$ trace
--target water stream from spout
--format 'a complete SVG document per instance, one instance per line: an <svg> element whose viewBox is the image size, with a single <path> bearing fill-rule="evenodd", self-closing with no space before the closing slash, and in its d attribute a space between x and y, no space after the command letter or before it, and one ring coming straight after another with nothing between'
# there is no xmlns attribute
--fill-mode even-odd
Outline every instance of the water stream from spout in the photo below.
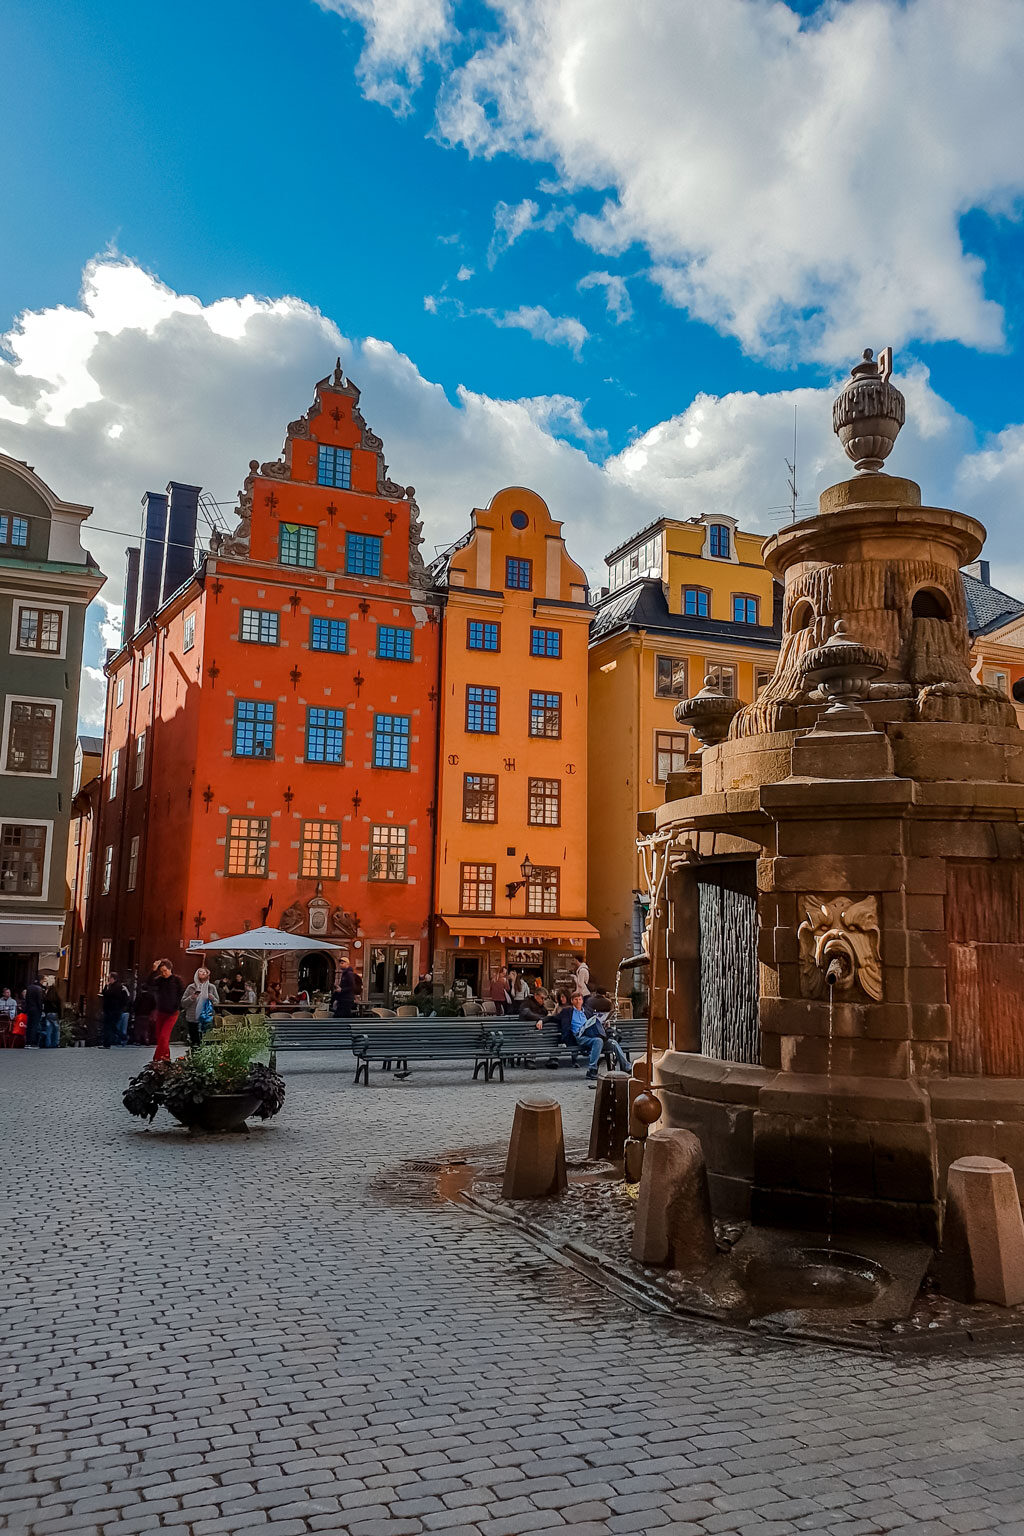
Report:
<svg viewBox="0 0 1024 1536"><path fill-rule="evenodd" d="M836 977L830 973L828 977L828 995L829 1003L826 1066L826 1135L827 1151L826 1170L827 1192L827 1247L832 1248L834 1233L834 1145L832 1088Z"/></svg>

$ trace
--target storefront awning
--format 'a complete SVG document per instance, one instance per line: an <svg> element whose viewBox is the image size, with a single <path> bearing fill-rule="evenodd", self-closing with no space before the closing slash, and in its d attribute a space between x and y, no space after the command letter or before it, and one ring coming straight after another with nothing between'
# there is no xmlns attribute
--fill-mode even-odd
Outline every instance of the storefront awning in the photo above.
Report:
<svg viewBox="0 0 1024 1536"><path fill-rule="evenodd" d="M0 919L0 952L47 953L59 952L62 944L63 928L63 919L25 919L2 915Z"/></svg>
<svg viewBox="0 0 1024 1536"><path fill-rule="evenodd" d="M542 945L547 942L559 942L571 945L584 945L588 940L601 937L598 929L584 920L527 918L523 919L498 919L488 916L447 915L442 913L439 917L453 936L482 939L497 939L507 943L521 945Z"/></svg>

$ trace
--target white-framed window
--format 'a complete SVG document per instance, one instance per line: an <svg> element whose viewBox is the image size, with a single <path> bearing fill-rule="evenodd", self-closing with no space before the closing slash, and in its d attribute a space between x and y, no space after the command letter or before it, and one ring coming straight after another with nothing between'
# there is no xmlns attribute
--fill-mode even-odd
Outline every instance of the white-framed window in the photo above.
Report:
<svg viewBox="0 0 1024 1536"><path fill-rule="evenodd" d="M130 840L126 887L130 893L135 890L137 881L140 838L137 834Z"/></svg>
<svg viewBox="0 0 1024 1536"><path fill-rule="evenodd" d="M36 698L8 695L4 705L2 744L0 748L0 769L4 774L40 778L55 778L58 770L62 704L58 699Z"/></svg>
<svg viewBox="0 0 1024 1536"><path fill-rule="evenodd" d="M101 955L100 978L101 988L107 986L110 976L112 953L112 940L108 938L101 941Z"/></svg>
<svg viewBox="0 0 1024 1536"><path fill-rule="evenodd" d="M123 672L118 674L116 683L115 700L115 707L120 707L124 704L125 688L125 680Z"/></svg>
<svg viewBox="0 0 1024 1536"><path fill-rule="evenodd" d="M140 688L148 687L151 681L152 661L152 653L148 652L143 656L141 671Z"/></svg>
<svg viewBox="0 0 1024 1536"><path fill-rule="evenodd" d="M186 652L193 648L195 641L195 637L196 617L194 612L185 615L183 626L183 651Z"/></svg>
<svg viewBox="0 0 1024 1536"><path fill-rule="evenodd" d="M41 901L47 898L52 821L18 821L11 819L0 822L0 895Z"/></svg>
<svg viewBox="0 0 1024 1536"><path fill-rule="evenodd" d="M108 785L108 799L113 800L117 797L120 766L121 749L115 749L111 755Z"/></svg>
<svg viewBox="0 0 1024 1536"><path fill-rule="evenodd" d="M134 760L134 789L142 787L145 771L146 749L146 732L142 732L135 737Z"/></svg>
<svg viewBox="0 0 1024 1536"><path fill-rule="evenodd" d="M102 880L102 894L107 896L110 892L112 879L113 859L113 845L109 844L105 846Z"/></svg>
<svg viewBox="0 0 1024 1536"><path fill-rule="evenodd" d="M32 602L16 601L12 606L12 625L10 647L12 653L60 658L66 656L68 617L69 611L67 606L44 601Z"/></svg>

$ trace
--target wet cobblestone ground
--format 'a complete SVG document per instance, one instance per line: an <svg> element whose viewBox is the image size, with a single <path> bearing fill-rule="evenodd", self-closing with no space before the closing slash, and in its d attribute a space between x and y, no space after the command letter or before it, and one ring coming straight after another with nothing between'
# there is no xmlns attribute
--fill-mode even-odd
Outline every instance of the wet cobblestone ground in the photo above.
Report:
<svg viewBox="0 0 1024 1536"><path fill-rule="evenodd" d="M473 1084L468 1071L422 1069L402 1085L374 1073L371 1090L353 1087L347 1057L283 1056L290 1094L282 1116L246 1137L190 1140L162 1114L148 1132L120 1109L119 1092L144 1051L0 1054L0 1215L4 1292L0 1349L0 1529L40 1536L65 1532L101 1535L346 1532L348 1536L473 1536L744 1533L1024 1532L1024 1372L1016 1356L879 1360L815 1347L784 1347L639 1313L575 1273L548 1263L517 1234L450 1207L381 1195L381 1170L506 1138L516 1097L541 1087L538 1074L510 1073L507 1084ZM570 1141L583 1141L594 1099L577 1077L544 1074L543 1087L561 1098Z"/></svg>

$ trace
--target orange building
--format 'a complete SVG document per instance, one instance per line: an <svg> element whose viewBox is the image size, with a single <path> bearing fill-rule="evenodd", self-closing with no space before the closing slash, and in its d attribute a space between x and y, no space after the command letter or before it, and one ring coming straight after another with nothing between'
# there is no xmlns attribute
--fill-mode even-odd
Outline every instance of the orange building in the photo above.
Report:
<svg viewBox="0 0 1024 1536"><path fill-rule="evenodd" d="M141 566L130 551L124 645L110 660L99 823L94 830L85 989L95 995L109 969L140 974L164 952L186 978L196 968L189 941L232 934L264 922L338 942L364 978L364 996L382 1000L413 986L428 957L438 700L439 608L418 550L422 538L413 490L389 480L380 440L365 426L356 389L339 367L317 385L310 411L289 426L281 460L249 467L233 535L215 535L195 570L196 487L172 483L169 498L149 494ZM313 952L283 973L284 986L326 990L334 979L334 960Z"/></svg>
<svg viewBox="0 0 1024 1536"><path fill-rule="evenodd" d="M542 977L549 987L569 976L596 932L586 920L587 868L587 647L591 615L585 573L568 555L559 524L536 493L516 486L496 493L486 510L473 510L471 532L436 562L431 571L446 597L442 660L434 980L447 988L459 983L484 996L491 976L502 964Z"/></svg>

